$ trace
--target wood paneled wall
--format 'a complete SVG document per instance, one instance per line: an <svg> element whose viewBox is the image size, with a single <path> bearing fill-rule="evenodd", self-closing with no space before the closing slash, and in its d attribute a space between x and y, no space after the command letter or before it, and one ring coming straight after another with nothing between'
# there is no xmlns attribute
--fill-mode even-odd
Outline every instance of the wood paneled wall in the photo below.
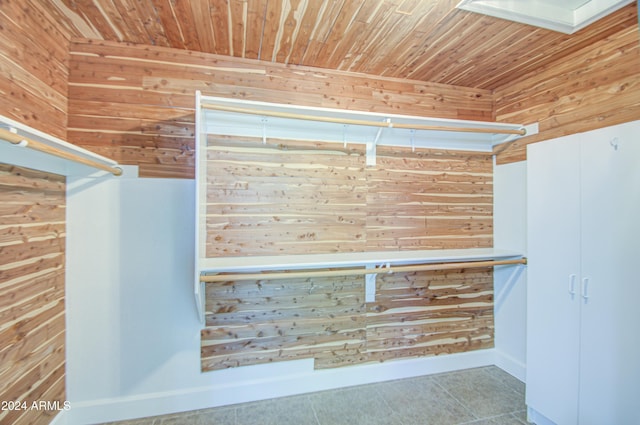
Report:
<svg viewBox="0 0 640 425"><path fill-rule="evenodd" d="M52 17L40 1L24 0L22 1L0 1L0 114L54 136L66 139L67 109L68 53L69 36Z"/></svg>
<svg viewBox="0 0 640 425"><path fill-rule="evenodd" d="M64 310L65 272L65 181L62 177L19 168L0 163L0 402L20 402L19 406L1 406L0 424L48 424L65 406L65 314ZM0 1L0 114L54 136L66 139L67 113L68 55L69 36L51 16L41 2L32 0L16 1Z"/></svg>
<svg viewBox="0 0 640 425"><path fill-rule="evenodd" d="M375 303L364 303L364 277L320 278L209 283L206 287L206 326L202 331L202 371L208 371L240 366L313 357L316 369L461 352L492 347L494 340L493 303L493 272L485 269L466 269L457 271L443 271L378 275Z"/></svg>
<svg viewBox="0 0 640 425"><path fill-rule="evenodd" d="M413 153L410 148L377 147L377 166L366 166L363 146L289 140L268 139L267 143L246 137L209 135L207 152L207 181L206 256L210 257L403 250L492 247L493 241L493 164L491 154L418 149Z"/></svg>
<svg viewBox="0 0 640 425"><path fill-rule="evenodd" d="M19 409L0 410L0 423L15 424L48 424L65 405L65 283L64 276L65 254L65 177L0 164L0 402L19 402ZM50 402L48 406L41 406L39 402Z"/></svg>
<svg viewBox="0 0 640 425"><path fill-rule="evenodd" d="M493 117L493 102L491 91L397 79L374 77L368 75L277 64L159 47L86 40L74 40L71 45L69 89L69 141L115 159L122 163L140 165L140 175L147 177L174 177L193 178L194 91L199 89L206 95L345 109L491 121Z"/></svg>
<svg viewBox="0 0 640 425"><path fill-rule="evenodd" d="M209 135L207 154L207 234L206 255L210 257L459 248L491 247L493 242L493 163L491 154L387 147L378 146L376 166L366 166L363 146L269 138L267 143L246 137ZM206 285L206 326L202 333L202 369L207 370L302 358L314 358L316 369L473 350L493 346L493 271L476 269L451 272L407 273L378 276L376 302L365 303L364 277L291 279L210 283Z"/></svg>
<svg viewBox="0 0 640 425"><path fill-rule="evenodd" d="M602 29L611 33L603 41L587 46L532 74L523 75L520 79L495 91L496 121L526 123L539 122L539 133L516 141L501 153L504 147L498 147L496 152L501 152L497 158L497 163L507 163L526 159L526 144L571 134L578 133L640 119L640 36L636 7L626 8L617 26Z"/></svg>

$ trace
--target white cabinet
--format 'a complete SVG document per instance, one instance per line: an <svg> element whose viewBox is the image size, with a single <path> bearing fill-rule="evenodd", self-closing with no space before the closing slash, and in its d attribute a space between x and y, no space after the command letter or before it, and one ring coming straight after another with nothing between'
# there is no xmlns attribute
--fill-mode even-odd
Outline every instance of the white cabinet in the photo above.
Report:
<svg viewBox="0 0 640 425"><path fill-rule="evenodd" d="M528 223L527 358L526 399L531 419L538 423L575 424L640 424L640 347L640 281L638 267L640 260L640 142L640 121L530 145L528 151L527 177Z"/></svg>

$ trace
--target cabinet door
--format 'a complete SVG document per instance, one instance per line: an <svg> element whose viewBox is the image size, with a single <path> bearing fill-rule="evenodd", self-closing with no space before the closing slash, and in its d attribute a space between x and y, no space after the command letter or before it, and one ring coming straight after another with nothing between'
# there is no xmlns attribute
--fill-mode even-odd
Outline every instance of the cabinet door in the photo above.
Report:
<svg viewBox="0 0 640 425"><path fill-rule="evenodd" d="M636 135L640 132L640 125L631 123L586 134L581 144L582 156L581 172L582 212L582 278L586 280L587 299L582 298L580 397L580 424L640 424L640 411L637 406L640 402L640 309L637 304L640 299L640 280L637 267L640 262L640 145Z"/></svg>
<svg viewBox="0 0 640 425"><path fill-rule="evenodd" d="M558 141L537 143L529 146L527 165L527 240L528 271L527 288L527 358L526 394L527 405L558 424L577 424L579 373L579 322L580 222L579 145L574 137L568 137Z"/></svg>

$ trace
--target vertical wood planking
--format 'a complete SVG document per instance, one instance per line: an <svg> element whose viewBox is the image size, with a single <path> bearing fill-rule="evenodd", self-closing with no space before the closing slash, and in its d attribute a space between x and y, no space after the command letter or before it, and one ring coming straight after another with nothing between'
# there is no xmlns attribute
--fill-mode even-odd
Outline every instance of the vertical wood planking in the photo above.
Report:
<svg viewBox="0 0 640 425"><path fill-rule="evenodd" d="M65 314L64 310L65 292L64 270L65 256L65 182L64 177L16 167L0 163L0 401L24 401L29 408L33 402L47 401L61 409L65 400ZM0 412L0 422L19 424L48 424L59 410L35 409L20 410L7 410Z"/></svg>
<svg viewBox="0 0 640 425"><path fill-rule="evenodd" d="M625 28L637 27L637 9L635 3L625 6L582 30L570 35L457 9L458 0L370 0L203 0L182 2L174 0L137 0L49 1L29 0L31 5L55 17L55 21L73 37L160 46L276 62L286 65L303 65L326 69L334 69L492 90L558 62L575 51L591 46Z"/></svg>

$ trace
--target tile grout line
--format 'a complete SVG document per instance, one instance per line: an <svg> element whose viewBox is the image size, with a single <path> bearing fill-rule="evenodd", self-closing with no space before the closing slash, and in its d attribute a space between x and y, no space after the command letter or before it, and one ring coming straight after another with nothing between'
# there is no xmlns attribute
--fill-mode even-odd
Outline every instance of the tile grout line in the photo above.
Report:
<svg viewBox="0 0 640 425"><path fill-rule="evenodd" d="M307 395L306 398L309 403L310 406L314 416L317 425L322 425L318 417L314 404L309 395Z"/></svg>
<svg viewBox="0 0 640 425"><path fill-rule="evenodd" d="M400 413L395 409L394 409L392 405L388 402L380 390L378 385L377 384L374 388L376 393L382 400L385 405L394 415L398 415ZM399 419L399 424L402 425L405 423ZM392 382L394 381L388 381L388 383Z"/></svg>
<svg viewBox="0 0 640 425"><path fill-rule="evenodd" d="M434 376L433 379L436 385L439 387L454 400L462 406L474 419L474 421L481 419L483 419L477 416L466 404L461 401L450 392L438 381L437 376ZM464 422L456 424L459 425L463 424L466 422Z"/></svg>

